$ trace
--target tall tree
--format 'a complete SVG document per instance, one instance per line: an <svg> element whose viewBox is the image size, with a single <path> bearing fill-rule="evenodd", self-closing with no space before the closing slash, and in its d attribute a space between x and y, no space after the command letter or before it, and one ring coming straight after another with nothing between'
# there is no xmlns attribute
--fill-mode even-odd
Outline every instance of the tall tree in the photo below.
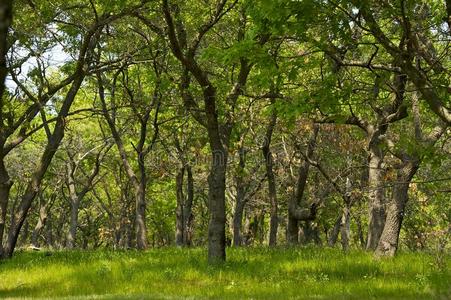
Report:
<svg viewBox="0 0 451 300"><path fill-rule="evenodd" d="M210 146L211 156L211 167L208 181L209 187L209 207L210 217L208 239L208 257L210 262L222 261L226 258L225 248L226 244L225 235L226 212L225 203L226 169L228 158L228 150L231 132L234 125L234 114L238 97L242 94L253 64L242 55L238 56L238 74L233 81L232 86L229 92L218 94L218 90L222 92L225 89L210 79L208 67L199 62L199 48L206 38L207 34L228 14L237 6L238 1L217 0L206 22L202 24L194 30L193 36L189 36L187 26L183 19L180 6L174 3L170 4L168 0L163 0L161 7L167 28L166 33L172 53L182 65L185 71L184 78L185 85L189 86L189 73L193 76L201 90L203 102L202 118L197 114L192 114L206 129ZM245 13L240 17L237 38L233 38L234 42L244 41L247 21ZM184 100L188 108L201 107L185 89ZM258 36L250 41L254 44L264 43L266 39ZM228 107L223 110L219 111L219 106Z"/></svg>

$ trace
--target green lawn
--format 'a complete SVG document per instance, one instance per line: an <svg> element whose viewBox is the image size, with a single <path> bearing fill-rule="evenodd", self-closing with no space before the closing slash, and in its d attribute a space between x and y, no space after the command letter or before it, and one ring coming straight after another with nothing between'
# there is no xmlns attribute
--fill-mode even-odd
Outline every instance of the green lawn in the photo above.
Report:
<svg viewBox="0 0 451 300"><path fill-rule="evenodd" d="M449 255L439 260L435 254L419 253L402 253L393 259L375 260L371 254L359 251L352 251L346 255L337 249L299 248L280 248L276 249L258 248L228 249L228 262L221 265L211 266L206 263L206 251L202 249L185 249L166 248L151 250L143 253L132 251L85 251L63 252L18 252L12 260L0 262L0 299L9 298L51 298L66 297L72 299L263 299L451 299L451 273L448 267L451 259Z"/></svg>

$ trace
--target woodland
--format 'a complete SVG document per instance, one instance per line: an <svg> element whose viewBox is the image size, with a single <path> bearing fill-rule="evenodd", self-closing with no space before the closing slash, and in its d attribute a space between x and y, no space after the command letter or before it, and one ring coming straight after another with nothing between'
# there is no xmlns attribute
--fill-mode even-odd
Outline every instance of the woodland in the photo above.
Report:
<svg viewBox="0 0 451 300"><path fill-rule="evenodd" d="M75 296L120 299L128 295L140 299L218 298L287 299L426 299L451 297L451 241L451 1L445 0L19 0L0 0L0 297L49 297ZM116 284L101 283L106 277Z"/></svg>

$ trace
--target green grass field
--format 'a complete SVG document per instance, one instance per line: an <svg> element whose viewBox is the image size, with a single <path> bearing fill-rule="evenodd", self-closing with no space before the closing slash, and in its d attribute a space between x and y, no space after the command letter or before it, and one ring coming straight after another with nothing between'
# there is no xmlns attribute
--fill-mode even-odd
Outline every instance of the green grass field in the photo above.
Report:
<svg viewBox="0 0 451 300"><path fill-rule="evenodd" d="M206 251L202 249L187 249L166 248L151 250L143 253L132 251L17 252L14 259L0 262L0 299L42 298L46 299L64 297L70 299L270 299L451 299L451 273L448 267L451 259L449 255L439 258L435 254L419 253L401 253L394 259L375 259L371 254L359 251L352 251L346 254L337 249L301 248L280 248L276 249L258 248L228 249L228 263L212 266L206 263Z"/></svg>

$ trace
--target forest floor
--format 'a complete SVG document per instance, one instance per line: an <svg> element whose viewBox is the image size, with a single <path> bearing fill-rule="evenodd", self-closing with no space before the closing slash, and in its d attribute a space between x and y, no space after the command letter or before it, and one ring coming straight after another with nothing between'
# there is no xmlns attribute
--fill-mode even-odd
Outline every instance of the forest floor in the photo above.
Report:
<svg viewBox="0 0 451 300"><path fill-rule="evenodd" d="M99 250L95 251L19 252L9 261L0 261L0 299L17 299L32 298L52 299L56 298L73 299L273 299L451 299L451 287L450 254L418 253L401 253L393 259L376 259L369 253L361 251L351 251L345 254L338 249L302 248L256 248L228 249L228 263L212 266L207 264L205 249L185 249L167 248L155 249L144 252Z"/></svg>

